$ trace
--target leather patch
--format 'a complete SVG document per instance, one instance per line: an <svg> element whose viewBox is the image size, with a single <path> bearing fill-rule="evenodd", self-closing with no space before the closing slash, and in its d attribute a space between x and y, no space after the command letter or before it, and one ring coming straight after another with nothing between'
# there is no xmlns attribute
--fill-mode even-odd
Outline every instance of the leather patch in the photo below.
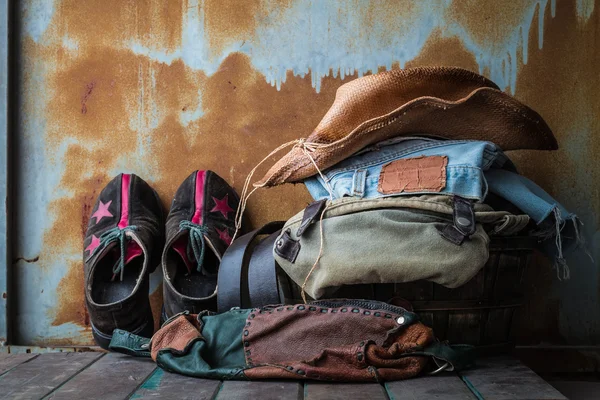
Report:
<svg viewBox="0 0 600 400"><path fill-rule="evenodd" d="M289 229L287 229L275 243L274 251L277 255L290 262L294 264L301 247L300 242L292 239L290 235Z"/></svg>
<svg viewBox="0 0 600 400"><path fill-rule="evenodd" d="M418 355L410 357L411 352L420 351L436 340L431 329L418 322L413 323L409 314L399 313L388 310L362 308L353 304L351 299L346 306L330 308L319 302L293 306L275 306L251 311L243 336L247 364L250 368L243 371L248 379L284 378L313 379L327 381L350 381L355 382L378 381L382 373L391 379L402 379L416 376L425 366L430 359Z"/></svg>
<svg viewBox="0 0 600 400"><path fill-rule="evenodd" d="M300 238L305 231L315 220L319 218L325 207L327 200L323 198L323 200L316 201L310 204L305 208L301 224L297 231L296 235Z"/></svg>
<svg viewBox="0 0 600 400"><path fill-rule="evenodd" d="M246 328L248 333L243 339L249 344L245 347L246 354L251 354L252 364L275 364L296 361L309 360L317 356L324 350L329 348L333 349L354 345L361 341L372 340L382 346L389 331L398 327L396 319L403 315L382 310L370 310L355 306L350 303L346 306L330 308L307 304L274 307L268 310L264 309L249 316L250 327Z"/></svg>
<svg viewBox="0 0 600 400"><path fill-rule="evenodd" d="M395 194L404 192L409 193L425 191L432 192L439 192L446 187L446 168L448 161L447 156L423 156L414 158L396 160L384 165L379 176L378 191L383 194Z"/></svg>
<svg viewBox="0 0 600 400"><path fill-rule="evenodd" d="M191 342L197 339L203 338L200 332L201 328L196 318L196 315L181 315L171 322L164 326L155 333L152 339L151 350L151 358L155 361L160 350L164 349L168 349L177 353L184 353Z"/></svg>

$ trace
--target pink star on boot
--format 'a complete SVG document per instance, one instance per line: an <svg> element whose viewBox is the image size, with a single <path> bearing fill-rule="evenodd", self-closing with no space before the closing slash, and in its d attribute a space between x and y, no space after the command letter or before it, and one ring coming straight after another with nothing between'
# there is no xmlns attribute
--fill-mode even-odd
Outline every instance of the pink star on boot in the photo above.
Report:
<svg viewBox="0 0 600 400"><path fill-rule="evenodd" d="M108 209L112 202L112 200L111 200L106 203L106 204L101 201L99 201L98 209L97 209L91 217L92 218L96 218L96 224L100 222L103 217L113 217L113 215Z"/></svg>
<svg viewBox="0 0 600 400"><path fill-rule="evenodd" d="M227 229L221 230L217 228L215 228L216 232L218 233L219 237L222 241L228 245L232 244L231 243L231 239L232 239Z"/></svg>
<svg viewBox="0 0 600 400"><path fill-rule="evenodd" d="M91 241L87 248L85 248L85 251L89 251L89 254L92 254L96 248L100 245L100 239L94 235L92 235Z"/></svg>
<svg viewBox="0 0 600 400"><path fill-rule="evenodd" d="M221 212L223 216L227 219L228 219L228 213L235 211L229 206L228 201L228 194L226 194L224 198L220 200L214 197L212 197L213 201L215 202L215 206L211 209L211 212Z"/></svg>

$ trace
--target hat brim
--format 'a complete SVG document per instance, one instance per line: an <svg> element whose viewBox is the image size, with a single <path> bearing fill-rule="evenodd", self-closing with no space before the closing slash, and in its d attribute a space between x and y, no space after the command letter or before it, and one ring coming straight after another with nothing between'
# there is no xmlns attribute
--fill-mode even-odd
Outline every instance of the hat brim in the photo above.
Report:
<svg viewBox="0 0 600 400"><path fill-rule="evenodd" d="M457 140L476 140L493 142L504 150L532 149L537 150L556 150L559 146L550 128L539 114L502 91L489 87L481 87L471 92L465 97L455 101L427 96L417 98L384 115L364 121L353 130L336 140L327 143L322 140L322 136L316 129L305 141L309 143L316 143L310 154L313 160L301 148L295 147L278 161L255 186L276 186L284 183L300 181L318 173L315 163L321 171L345 159L368 145L394 137L413 135L422 135Z"/></svg>

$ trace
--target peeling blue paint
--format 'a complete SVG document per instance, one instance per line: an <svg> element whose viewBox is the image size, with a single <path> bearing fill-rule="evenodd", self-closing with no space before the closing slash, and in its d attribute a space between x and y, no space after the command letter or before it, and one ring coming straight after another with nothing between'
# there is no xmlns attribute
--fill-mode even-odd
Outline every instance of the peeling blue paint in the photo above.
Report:
<svg viewBox="0 0 600 400"><path fill-rule="evenodd" d="M54 0L30 0L22 2L21 9L23 25L25 33L37 43L41 40L51 21L54 11Z"/></svg>
<svg viewBox="0 0 600 400"><path fill-rule="evenodd" d="M201 90L198 90L198 103L197 107L193 110L188 110L180 112L180 122L182 126L187 127L190 123L195 121L201 118L204 114L202 107L202 94Z"/></svg>
<svg viewBox="0 0 600 400"><path fill-rule="evenodd" d="M355 73L362 75L382 67L390 69L395 62L403 66L420 54L432 34L440 34L447 38L457 37L475 57L481 71L502 87L515 91L520 63L527 64L531 28L537 35L539 49L543 46L544 23L549 8L551 17L556 16L556 0L530 0L516 23L501 37L481 38L454 20L449 11L452 0L417 1L405 14L400 10L389 15L385 22L365 23L365 15L377 2L353 0L344 1L296 0L286 9L278 9L260 19L256 31L245 40L232 43L223 49L210 48L205 25L204 1L190 1L182 20L181 46L173 50L157 48L132 40L114 45L166 65L181 59L186 66L209 76L215 73L225 58L236 51L246 54L252 64L270 84L280 89L285 82L288 71L301 78L310 74L313 87L319 92L322 78L331 75L342 79ZM52 201L74 195L59 188L66 165L65 155L69 145L76 144L92 151L95 143L79 143L64 131L60 145L51 147L55 153L49 154L45 133L55 129L45 118L44 108L55 95L45 80L61 68L49 58L29 58L23 67L28 83L22 96L20 129L22 133L15 142L20 155L16 198L23 199L15 219L18 236L15 240L17 256L28 258L41 257L36 264L18 262L15 267L19 285L18 295L17 336L22 343L34 343L49 339L69 338L81 343L91 342L89 331L73 323L51 326L52 312L58 303L59 284L67 272L68 262L80 262L81 250L76 243L56 254L42 248L43 234L54 224L56 216L47 207ZM138 96L127 105L127 115L118 117L128 119L130 134L135 136L137 146L134 152L122 155L109 172L114 175L120 172L135 172L151 182L160 176L149 151L153 131L162 124L167 111L159 107L156 64L142 58L138 67ZM561 303L560 327L565 337L590 341L584 328L598 333L598 321L589 321L590 314L600 312L597 288L598 267L584 255L575 255L568 262L577 267L571 282L560 282L554 287L560 297L570 299ZM46 0L28 0L21 9L25 36L42 45L57 45L76 55L80 44L67 36L51 37L49 26L59 1ZM595 211L585 193L573 195L573 187L567 182L558 189L559 197L569 208L577 211L585 222L584 231L596 260L600 259L600 232L594 221ZM576 160L576 176L586 176L585 165L579 158L595 131L590 123L565 135L564 150ZM202 93L199 89L197 107L179 112L179 123L185 127L203 117ZM576 12L581 21L588 21L594 10L594 0L576 0ZM151 276L151 292L155 291L163 280L159 270ZM582 295L574 300L573 287Z"/></svg>
<svg viewBox="0 0 600 400"><path fill-rule="evenodd" d="M151 392L155 392L159 388L164 375L164 371L160 368L156 368L155 370L147 379L136 391L130 398L132 400L137 399L141 399L151 395Z"/></svg>
<svg viewBox="0 0 600 400"><path fill-rule="evenodd" d="M79 49L79 45L77 41L67 35L64 35L62 39L62 47L70 51L76 51Z"/></svg>
<svg viewBox="0 0 600 400"><path fill-rule="evenodd" d="M377 7L377 1L345 1L299 0L282 12L278 10L261 21L253 37L234 43L217 55L209 48L204 23L204 1L190 2L182 23L181 47L173 51L150 48L137 42L127 44L133 52L170 65L175 59L181 59L189 67L212 75L231 52L242 52L249 56L254 67L263 74L268 82L279 90L286 80L287 70L298 76L311 75L312 86L319 92L322 78L330 75L343 77L356 73L360 76L375 71L380 67L391 68L396 61L402 67L420 53L433 32L441 31L446 37L458 37L475 56L481 73L485 73L501 87L515 91L518 66L517 54L521 52L523 63L528 63L528 39L535 12L539 9L537 25L539 49L543 47L543 29L548 0L536 0L524 11L521 22L504 38L494 38L493 42L479 43L472 33L449 17L448 9L452 0L436 0L412 3L409 18L400 10L386 22L365 26L365 16L368 10ZM555 16L556 0L551 0L551 15Z"/></svg>
<svg viewBox="0 0 600 400"><path fill-rule="evenodd" d="M15 274L18 278L18 288L15 292L16 302L19 306L15 322L15 336L19 343L34 343L45 340L72 338L75 343L87 344L92 340L91 334L74 322L52 327L51 322L59 300L60 282L69 270L69 263L81 261L81 250L76 242L56 254L47 249L42 253L44 235L57 219L49 205L53 200L74 195L59 186L66 166L66 152L70 145L78 142L67 134L63 141L50 151L45 141L47 132L56 128L46 121L44 110L55 94L45 81L57 68L56 63L45 59L33 58L23 64L23 80L18 84L24 91L20 108L18 125L22 133L15 142L16 152L21 156L16 173L15 198L28 200L18 202L18 212L14 216L17 237L14 241L14 256L32 259L39 256L39 261L32 263L20 261L14 265ZM54 10L54 1L24 2L21 9L25 36L46 45L48 39L44 34L52 18ZM73 52L75 42L66 38L67 48ZM65 36L60 41L65 44Z"/></svg>
<svg viewBox="0 0 600 400"><path fill-rule="evenodd" d="M586 21L590 18L593 12L596 0L577 0L576 5L576 10L579 17L584 19Z"/></svg>
<svg viewBox="0 0 600 400"><path fill-rule="evenodd" d="M334 77L338 75L343 79L347 75L357 73L361 76L369 72L376 72L380 65L390 69L395 61L402 67L419 54L433 31L444 25L444 15L451 2L441 0L413 3L410 12L410 18L400 10L386 22L366 25L365 16L370 8L378 7L376 2L297 1L276 18L268 18L269 23L262 24L258 27L255 39L250 41L251 50L249 54L253 66L265 75L267 81L279 89L285 81L287 71L291 70L294 75L304 75L310 73L312 84L316 91L320 91L321 79L333 72Z"/></svg>
<svg viewBox="0 0 600 400"><path fill-rule="evenodd" d="M369 27L368 34L356 35L365 29L363 17L368 9L377 6L372 2L337 2L304 0L295 2L277 21L263 25L258 29L255 40L250 42L252 65L266 76L267 81L278 88L285 82L286 71L291 70L296 75L311 73L313 87L319 92L321 79L333 72L334 77L356 72L361 76L384 66L389 70L395 61L402 67L420 53L432 32L439 30L446 37L458 37L469 51L475 55L481 73L485 73L502 88L509 88L514 94L518 66L516 53L521 52L524 64L528 58L528 38L536 9L538 9L538 39L540 49L543 43L543 23L548 0L533 1L523 14L521 22L505 38L494 38L493 42L479 43L472 33L449 17L447 11L452 1L433 1L413 3L409 18L399 12L393 21ZM555 9L555 0L552 0L551 8ZM390 29L398 31L390 36Z"/></svg>

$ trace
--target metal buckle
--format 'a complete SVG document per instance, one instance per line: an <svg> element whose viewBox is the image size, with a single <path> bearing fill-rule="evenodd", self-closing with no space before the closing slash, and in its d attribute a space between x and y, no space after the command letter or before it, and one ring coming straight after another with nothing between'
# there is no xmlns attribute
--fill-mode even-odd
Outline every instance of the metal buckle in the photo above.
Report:
<svg viewBox="0 0 600 400"><path fill-rule="evenodd" d="M434 371L431 372L427 374L430 375L435 375L443 371L449 367L450 365L450 363L448 362L444 362L446 363Z"/></svg>

